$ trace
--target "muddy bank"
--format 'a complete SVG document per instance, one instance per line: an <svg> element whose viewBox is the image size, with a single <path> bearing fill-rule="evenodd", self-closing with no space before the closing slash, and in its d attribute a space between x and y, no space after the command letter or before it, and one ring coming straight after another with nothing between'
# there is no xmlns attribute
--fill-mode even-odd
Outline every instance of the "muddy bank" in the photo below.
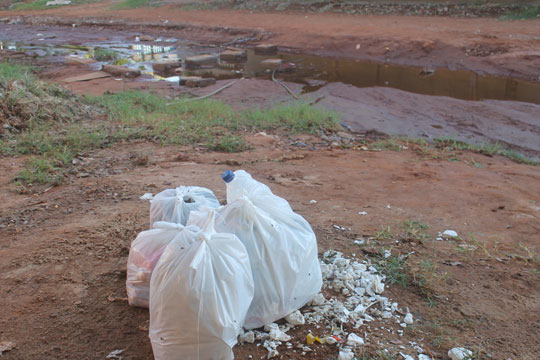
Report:
<svg viewBox="0 0 540 360"><path fill-rule="evenodd" d="M35 24L52 25L60 23L67 25L91 22L99 26L123 29L152 25L166 31L172 31L176 26L188 31L191 39L227 36L242 38L261 38L297 52L379 61L395 64L470 70L477 72L539 81L540 55L540 23L536 20L514 21L502 21L495 19L470 19L437 17L389 16L331 14L277 13L252 13L245 11L217 10L213 11L186 11L174 6L167 6L156 8L142 8L115 12L108 9L109 4L91 4L74 7L66 7L46 11L17 13L11 12L0 12L0 16L26 15L24 20Z"/></svg>

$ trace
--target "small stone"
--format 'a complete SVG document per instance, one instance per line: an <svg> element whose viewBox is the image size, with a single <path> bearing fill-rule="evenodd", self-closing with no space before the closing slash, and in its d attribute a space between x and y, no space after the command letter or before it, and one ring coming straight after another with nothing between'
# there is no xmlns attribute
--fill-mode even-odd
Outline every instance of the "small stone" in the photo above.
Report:
<svg viewBox="0 0 540 360"><path fill-rule="evenodd" d="M254 343L255 339L255 335L253 331L249 331L241 335L240 336L239 338L241 342L252 343Z"/></svg>
<svg viewBox="0 0 540 360"><path fill-rule="evenodd" d="M349 348L344 348L339 352L338 359L339 360L351 360L353 359L355 355L353 351Z"/></svg>
<svg viewBox="0 0 540 360"><path fill-rule="evenodd" d="M305 323L305 319L301 312L298 310L286 316L285 319L288 323L294 326L299 325L304 325Z"/></svg>
<svg viewBox="0 0 540 360"><path fill-rule="evenodd" d="M463 360L469 358L473 355L472 351L465 348L452 348L448 353L449 358L452 360Z"/></svg>
<svg viewBox="0 0 540 360"><path fill-rule="evenodd" d="M353 333L350 333L347 338L347 345L354 347L362 345L364 345L364 341L363 338L362 338L357 335Z"/></svg>
<svg viewBox="0 0 540 360"><path fill-rule="evenodd" d="M311 302L312 305L322 305L324 304L326 300L323 294L321 293L317 293L319 294L315 295Z"/></svg>
<svg viewBox="0 0 540 360"><path fill-rule="evenodd" d="M405 316L403 321L407 324L409 325L413 324L413 317L411 313L407 313Z"/></svg>
<svg viewBox="0 0 540 360"><path fill-rule="evenodd" d="M456 238L458 237L458 233L456 231L452 230L446 230L442 233L442 237L445 238Z"/></svg>

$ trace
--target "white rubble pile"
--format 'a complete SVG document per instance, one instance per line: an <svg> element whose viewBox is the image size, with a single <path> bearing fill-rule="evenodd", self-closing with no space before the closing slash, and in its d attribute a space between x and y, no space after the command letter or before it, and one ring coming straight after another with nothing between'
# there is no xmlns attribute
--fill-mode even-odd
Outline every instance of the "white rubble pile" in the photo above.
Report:
<svg viewBox="0 0 540 360"><path fill-rule="evenodd" d="M252 330L240 335L239 342L250 343L256 342L268 350L268 359L279 356L278 347L284 343L291 350L294 342L295 350L304 355L313 350L306 345L306 338L293 338L286 333L295 326L307 324L315 326L322 337L321 342L328 346L338 346L339 350L338 360L352 360L355 356L355 349L359 349L371 340L368 336L370 332L368 323L377 320L384 320L388 323L387 330L402 337L403 331L395 328L406 327L414 323L413 315L408 310L404 311L400 309L398 304L381 295L385 288L384 282L385 276L381 274L366 260L361 261L345 258L342 253L331 250L325 252L320 262L323 281L323 288L334 290L341 294L340 299L334 298L325 298L322 293L317 294L303 310L294 312L285 317L285 326L272 323L265 325L264 331ZM414 342L410 342L410 346L401 347L417 353L421 359L425 359L422 348ZM343 328L343 324L351 324L355 331L349 333ZM409 356L403 353L403 357Z"/></svg>

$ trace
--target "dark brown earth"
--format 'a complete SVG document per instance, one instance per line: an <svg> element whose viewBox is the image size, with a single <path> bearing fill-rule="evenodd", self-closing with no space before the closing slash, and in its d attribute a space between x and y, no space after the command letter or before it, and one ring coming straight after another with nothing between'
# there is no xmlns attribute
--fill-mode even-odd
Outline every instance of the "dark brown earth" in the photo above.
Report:
<svg viewBox="0 0 540 360"><path fill-rule="evenodd" d="M244 168L290 202L293 208L310 222L318 235L319 251L335 249L362 257L375 255L383 246L395 255L410 253L411 274L427 278L425 287L392 285L384 294L410 308L417 322L401 339L375 334L369 335L386 343L385 347L394 352L400 343L420 340L436 359L444 358L451 347L464 346L479 352L478 359L540 359L540 237L540 168L518 164L507 159L464 152L449 153L412 144L397 151L363 151L357 142L366 138L358 134L354 143L334 146L314 136L290 136L278 133L273 136L245 136L255 149L238 154L211 153L190 147L163 147L147 142L135 142L83 154L76 172L66 184L29 195L17 193L11 180L23 167L25 157L0 157L0 340L15 342L16 348L3 354L4 359L102 359L114 349L124 349L124 359L147 359L153 357L147 334L148 310L129 307L125 301L109 301L125 296L125 266L130 243L138 232L148 228L148 203L137 198L147 191L153 193L182 184L210 187L222 201L226 190L219 176L224 169ZM116 20L188 22L198 25L238 26L246 29L245 35L258 28L274 33L269 40L298 50L356 57L355 45L360 42L363 56L416 65L449 66L536 79L540 21L502 22L492 19L469 19L356 16L285 14L250 14L225 11L189 12L160 8L116 12ZM388 88L360 89L337 85L324 87L324 106L342 106L346 123L362 125L364 129L381 128L388 133L439 136L440 127L491 138L504 137L534 150L538 145L538 105L495 101L476 102L412 94ZM235 106L262 106L290 99L281 86L267 80L253 78L218 95ZM188 90L175 85L127 80L103 79L65 85L81 95L136 88L156 90L169 95ZM110 16L102 4L54 10L51 14L68 18ZM85 67L67 67L60 63L46 63L43 77L55 82L90 70ZM506 47L506 56L464 57L464 49L475 44ZM193 40L228 42L237 35L193 28ZM427 225L427 237L412 237L404 233L402 222L415 219ZM266 357L266 351L251 344L235 347L237 359ZM110 27L82 27L82 32L73 31L74 40L84 32L109 38ZM330 359L338 351L320 344L310 359ZM463 241L434 241L438 232L455 229ZM139 154L149 155L149 163L140 167L131 160ZM374 342L363 350L369 356L382 349ZM291 334L302 340L309 329L303 326ZM303 358L280 348L283 360ZM353 240L370 237L370 245L360 248ZM391 239L375 235L383 228L391 228ZM429 260L434 269L426 274L420 265ZM425 53L421 45L432 40L433 51ZM121 36L131 36L135 30L114 30ZM400 49L385 56L383 48ZM193 91L203 95L214 88ZM474 246L474 250L463 250L462 244ZM150 26L148 33L163 31ZM346 230L336 230L333 225L344 226ZM187 37L189 30L178 30Z"/></svg>

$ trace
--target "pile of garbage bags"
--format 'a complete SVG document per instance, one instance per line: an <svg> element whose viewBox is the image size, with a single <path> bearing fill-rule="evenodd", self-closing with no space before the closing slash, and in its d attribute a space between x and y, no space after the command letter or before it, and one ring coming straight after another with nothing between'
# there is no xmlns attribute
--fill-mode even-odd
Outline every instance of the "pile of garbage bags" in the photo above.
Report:
<svg viewBox="0 0 540 360"><path fill-rule="evenodd" d="M316 237L308 222L293 211L287 201L273 194L267 186L255 180L244 170L228 171L221 175L227 186L227 204L221 206L211 190L199 187L182 187L162 191L151 200L150 221L152 229L140 233L132 243L128 260L126 288L130 305L150 308L150 326L149 333L155 359L233 359L233 348L242 329L254 329L283 318L308 303L321 290L322 278L317 253Z"/></svg>

